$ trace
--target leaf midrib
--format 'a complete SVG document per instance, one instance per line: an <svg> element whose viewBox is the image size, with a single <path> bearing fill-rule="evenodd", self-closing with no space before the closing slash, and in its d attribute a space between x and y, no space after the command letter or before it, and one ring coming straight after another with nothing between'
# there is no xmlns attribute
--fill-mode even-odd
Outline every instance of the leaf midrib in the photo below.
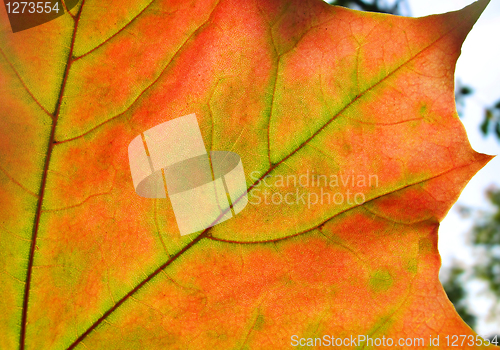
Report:
<svg viewBox="0 0 500 350"><path fill-rule="evenodd" d="M24 350L26 342L26 333L28 309L33 265L41 214L47 179L50 162L54 145L55 133L58 119L70 68L73 61L72 56L78 25L78 24L85 0L82 0L80 8L74 20L74 26L65 67L63 75L60 89L54 112L52 115L52 123L51 132L48 141L47 150L39 189L37 205L34 220L27 269L21 316L21 324L19 346L19 350Z"/></svg>

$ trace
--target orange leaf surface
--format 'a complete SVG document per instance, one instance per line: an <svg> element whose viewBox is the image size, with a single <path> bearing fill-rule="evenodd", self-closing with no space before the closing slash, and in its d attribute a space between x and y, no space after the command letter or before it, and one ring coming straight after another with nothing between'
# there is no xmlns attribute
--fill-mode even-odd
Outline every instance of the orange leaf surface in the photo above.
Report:
<svg viewBox="0 0 500 350"><path fill-rule="evenodd" d="M446 336L476 336L456 314L438 279L440 260L437 245L439 224L469 179L492 157L472 151L456 112L454 98L454 69L462 42L489 1L481 0L460 11L417 19L360 12L328 5L319 0L108 1L82 0L70 13L28 30L12 33L4 7L0 11L0 349L287 349L299 345L317 348L307 338L344 339L343 347L390 348L388 341L422 338L424 343L400 344L399 348L429 348L448 348ZM126 149L133 138L157 124L195 112L207 149L237 152L244 166L250 202L243 211L231 219L203 231L180 237L170 199L141 198L134 192ZM385 341L385 345L359 341L359 335ZM477 348L468 339L460 348Z"/></svg>

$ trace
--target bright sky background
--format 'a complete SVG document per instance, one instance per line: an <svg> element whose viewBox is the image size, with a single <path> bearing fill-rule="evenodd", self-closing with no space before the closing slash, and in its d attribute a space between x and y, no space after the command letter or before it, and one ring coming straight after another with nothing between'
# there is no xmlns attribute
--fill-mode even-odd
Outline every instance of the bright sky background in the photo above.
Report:
<svg viewBox="0 0 500 350"><path fill-rule="evenodd" d="M494 155L500 155L500 142L492 135L485 139L479 130L479 126L483 119L485 107L489 107L500 99L500 46L497 39L500 35L500 1L492 0L468 36L462 48L462 53L457 65L456 76L463 84L473 87L475 92L467 101L467 106L463 114L463 121L472 146L478 152ZM472 221L463 219L459 216L455 205L441 224L439 232L439 248L442 257L443 267L449 266L453 259L469 266L474 262L474 256L466 244ZM490 209L485 196L485 191L488 186L495 184L500 188L500 156L494 159L473 178L462 193L457 204L477 208ZM423 16L431 14L442 13L460 9L473 2L472 0L407 0L412 16ZM473 292L476 296L471 304L480 317L476 329L479 335L487 336L493 333L500 334L500 316L495 320L487 320L486 315L491 306L489 300L479 295L480 285L472 285Z"/></svg>

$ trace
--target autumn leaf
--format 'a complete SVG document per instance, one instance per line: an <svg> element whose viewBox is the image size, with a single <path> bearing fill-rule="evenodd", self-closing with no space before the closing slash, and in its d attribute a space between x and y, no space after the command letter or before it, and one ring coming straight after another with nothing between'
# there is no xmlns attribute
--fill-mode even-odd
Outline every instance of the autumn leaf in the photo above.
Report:
<svg viewBox="0 0 500 350"><path fill-rule="evenodd" d="M329 5L319 0L107 1L83 0L68 14L23 32L12 33L4 7L1 11L0 50L0 349L292 349L296 338L344 339L343 348L391 348L359 341L358 335L386 341L408 340L400 348L426 348L439 337L439 348L449 348L445 337L468 336L461 348L475 348L481 339L459 318L438 280L440 261L437 245L439 224L469 179L492 158L472 150L456 112L454 100L454 69L462 42L489 1L481 0L458 12L416 19L354 11ZM157 124L195 112L207 149L236 152L243 160L250 203L238 216L204 231L180 237L170 200L142 198L134 192L127 153L130 141Z"/></svg>

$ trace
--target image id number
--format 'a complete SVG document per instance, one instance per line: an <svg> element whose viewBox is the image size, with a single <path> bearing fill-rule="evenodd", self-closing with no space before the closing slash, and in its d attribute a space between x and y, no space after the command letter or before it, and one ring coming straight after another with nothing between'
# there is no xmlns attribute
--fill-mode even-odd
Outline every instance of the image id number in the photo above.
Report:
<svg viewBox="0 0 500 350"><path fill-rule="evenodd" d="M51 2L11 2L6 3L7 11L9 13L49 13L54 12L59 13L59 8L57 1L53 7Z"/></svg>

